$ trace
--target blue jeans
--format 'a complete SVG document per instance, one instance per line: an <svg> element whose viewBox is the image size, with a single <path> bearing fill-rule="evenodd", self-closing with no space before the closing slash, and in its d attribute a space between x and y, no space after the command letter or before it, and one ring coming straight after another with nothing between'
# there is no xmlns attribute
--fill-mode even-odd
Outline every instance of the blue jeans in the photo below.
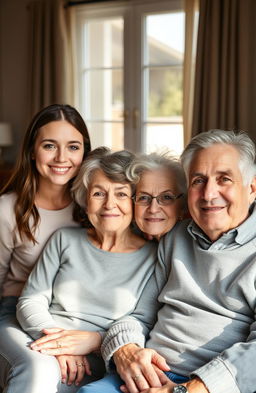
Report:
<svg viewBox="0 0 256 393"><path fill-rule="evenodd" d="M77 393L120 393L120 386L124 384L123 380L121 379L117 373L113 372L114 373L108 374L103 378L95 382L91 383L89 383L81 388L79 390ZM165 372L165 373L169 379L176 383L181 383L186 382L190 379L189 378L184 376L178 375L171 372Z"/></svg>
<svg viewBox="0 0 256 393"><path fill-rule="evenodd" d="M5 297L0 300L0 322L1 320L1 319L11 315L15 316L16 314L16 306L18 301L18 297L14 296L7 296L9 297Z"/></svg>
<svg viewBox="0 0 256 393"><path fill-rule="evenodd" d="M179 384L186 382L190 379L186 376L176 374L170 371L166 371L168 372L165 372L166 376L173 382Z"/></svg>

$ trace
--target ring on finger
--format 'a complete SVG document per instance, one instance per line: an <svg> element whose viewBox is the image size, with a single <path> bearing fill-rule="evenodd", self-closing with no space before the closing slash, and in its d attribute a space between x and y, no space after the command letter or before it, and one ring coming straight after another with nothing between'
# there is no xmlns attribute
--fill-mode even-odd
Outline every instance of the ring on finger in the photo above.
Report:
<svg viewBox="0 0 256 393"><path fill-rule="evenodd" d="M77 367L84 367L85 366L84 363L78 362L76 362Z"/></svg>
<svg viewBox="0 0 256 393"><path fill-rule="evenodd" d="M140 376L142 375L138 374L134 376L133 375L133 380L136 381L140 379L142 377Z"/></svg>
<svg viewBox="0 0 256 393"><path fill-rule="evenodd" d="M56 340L56 346L57 348L61 348L62 346L61 342Z"/></svg>

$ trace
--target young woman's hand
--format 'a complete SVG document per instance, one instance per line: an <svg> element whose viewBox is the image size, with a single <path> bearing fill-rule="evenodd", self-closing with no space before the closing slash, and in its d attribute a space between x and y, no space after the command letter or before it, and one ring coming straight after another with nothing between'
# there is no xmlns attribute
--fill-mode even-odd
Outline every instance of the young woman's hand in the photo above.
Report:
<svg viewBox="0 0 256 393"><path fill-rule="evenodd" d="M77 387L78 386L82 380L85 374L91 375L90 367L88 362L85 356L75 355L77 356L65 355L59 355L55 357L58 360L61 372L61 379L62 383L66 383L68 386L74 383Z"/></svg>
<svg viewBox="0 0 256 393"><path fill-rule="evenodd" d="M84 331L76 330L67 330L56 328L49 329L44 329L43 332L45 335L31 344L31 349L35 350L48 355L85 355L100 349L101 342L102 340L101 335L97 332Z"/></svg>

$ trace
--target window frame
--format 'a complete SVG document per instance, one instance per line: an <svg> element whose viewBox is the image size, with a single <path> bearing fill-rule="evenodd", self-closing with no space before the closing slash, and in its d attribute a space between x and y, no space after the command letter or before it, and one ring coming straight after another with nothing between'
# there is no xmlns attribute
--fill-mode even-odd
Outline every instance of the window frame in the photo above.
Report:
<svg viewBox="0 0 256 393"><path fill-rule="evenodd" d="M169 12L184 10L184 0L159 0L156 5L155 0L131 0L129 1L119 1L103 3L80 5L75 7L75 15L74 22L76 26L75 30L76 42L76 58L78 77L79 80L81 73L81 66L79 70L79 64L82 64L82 51L80 50L83 46L81 30L85 20L92 19L104 19L119 16L123 17L124 21L124 49L123 57L124 61L123 68L123 86L124 112L123 116L124 132L124 148L138 152L138 151L145 152L146 130L146 103L143 92L146 91L145 73L143 72L144 64L145 43L146 37L144 30L146 26L142 22L145 16L151 14L159 14ZM77 83L76 105L80 110L80 105L82 92L78 87L81 83ZM136 42L135 50L133 43Z"/></svg>

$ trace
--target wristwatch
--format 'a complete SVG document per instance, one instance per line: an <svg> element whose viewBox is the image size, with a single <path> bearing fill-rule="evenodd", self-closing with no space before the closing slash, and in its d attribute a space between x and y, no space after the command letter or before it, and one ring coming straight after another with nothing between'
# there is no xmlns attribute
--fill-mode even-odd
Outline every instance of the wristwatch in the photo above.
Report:
<svg viewBox="0 0 256 393"><path fill-rule="evenodd" d="M182 385L176 385L173 389L173 393L188 393L188 391L186 387Z"/></svg>

